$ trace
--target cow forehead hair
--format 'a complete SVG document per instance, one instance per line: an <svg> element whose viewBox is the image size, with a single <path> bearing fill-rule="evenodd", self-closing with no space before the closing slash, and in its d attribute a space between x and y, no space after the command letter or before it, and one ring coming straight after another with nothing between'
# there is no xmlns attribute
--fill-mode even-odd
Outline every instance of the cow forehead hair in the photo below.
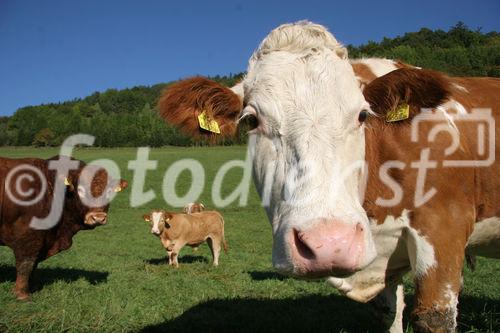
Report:
<svg viewBox="0 0 500 333"><path fill-rule="evenodd" d="M326 48L343 54L345 50L342 46L328 30L323 26L306 21L300 21L295 23L284 24L273 30L269 34L261 43L259 47L252 56L251 62L260 58L264 55L276 51L285 51L293 53L301 53L307 50L318 48Z"/></svg>
<svg viewBox="0 0 500 333"><path fill-rule="evenodd" d="M159 210L157 211L152 211L151 213L151 217L153 221L157 220L158 221L163 217L164 213L164 212Z"/></svg>
<svg viewBox="0 0 500 333"><path fill-rule="evenodd" d="M365 100L356 80L352 67L347 61L342 61L330 52L321 52L305 58L301 56L288 53L276 53L260 60L248 74L244 81L245 101L259 111L259 116L268 129L278 129L283 126L291 132L313 131L315 132L327 129L330 134L341 133L345 130L350 128L349 122L354 123L355 115L362 107Z"/></svg>
<svg viewBox="0 0 500 333"><path fill-rule="evenodd" d="M81 185L90 186L93 195L98 196L105 190L108 184L108 173L104 168L92 165L87 165L80 173L78 179L78 184Z"/></svg>
<svg viewBox="0 0 500 333"><path fill-rule="evenodd" d="M88 183L91 182L100 184L101 183L106 183L108 179L108 175L105 169L104 168L92 165L86 165L81 171L79 177L79 181Z"/></svg>

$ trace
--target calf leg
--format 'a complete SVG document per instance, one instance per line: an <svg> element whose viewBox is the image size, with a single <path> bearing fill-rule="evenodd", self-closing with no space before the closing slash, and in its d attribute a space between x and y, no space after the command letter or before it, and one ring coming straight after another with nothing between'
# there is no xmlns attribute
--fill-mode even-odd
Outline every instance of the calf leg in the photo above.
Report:
<svg viewBox="0 0 500 333"><path fill-rule="evenodd" d="M16 280L15 285L13 291L15 295L18 300L30 300L30 278L32 274L33 270L36 265L36 258L16 258Z"/></svg>
<svg viewBox="0 0 500 333"><path fill-rule="evenodd" d="M404 299L404 289L402 284L393 284L386 287L371 303L374 307L377 313L377 317L382 319L382 323L387 330L391 333L400 333L404 332L403 327L403 311L405 306Z"/></svg>
<svg viewBox="0 0 500 333"><path fill-rule="evenodd" d="M211 251L213 258L213 264L214 266L218 266L218 261L220 253L221 247L221 242L219 239L209 238L207 239L207 243Z"/></svg>
<svg viewBox="0 0 500 333"><path fill-rule="evenodd" d="M168 251L167 249L167 253L168 265L172 265L173 264L172 259L172 251Z"/></svg>
<svg viewBox="0 0 500 333"><path fill-rule="evenodd" d="M170 254L171 261L171 265L175 266L177 268L179 267L178 258L180 251L185 244L183 243L177 243L171 247L171 256Z"/></svg>
<svg viewBox="0 0 500 333"><path fill-rule="evenodd" d="M172 265L177 268L179 267L178 260L178 253L173 251L172 251L170 256L171 260L171 265Z"/></svg>

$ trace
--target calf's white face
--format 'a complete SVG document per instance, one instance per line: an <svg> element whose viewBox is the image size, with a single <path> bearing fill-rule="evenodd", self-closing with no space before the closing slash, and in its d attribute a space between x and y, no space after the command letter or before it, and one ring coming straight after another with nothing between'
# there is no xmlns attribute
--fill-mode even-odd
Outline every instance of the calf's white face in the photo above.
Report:
<svg viewBox="0 0 500 333"><path fill-rule="evenodd" d="M163 231L165 227L165 218L164 213L165 212L157 210L159 211L153 211L150 213L143 216L144 221L148 223L151 227L151 233L157 236L159 236Z"/></svg>
<svg viewBox="0 0 500 333"><path fill-rule="evenodd" d="M258 120L258 126L253 132L250 149L254 149L254 179L258 190L267 205L266 210L273 229L273 264L279 270L288 274L305 277L338 276L348 275L366 266L374 259L376 254L366 214L361 205L360 190L362 168L364 164L364 129L358 119L360 112L368 108L344 49L324 27L308 23L299 23L279 27L269 34L251 58L247 75L242 84L232 89L243 98L242 117L253 116Z"/></svg>

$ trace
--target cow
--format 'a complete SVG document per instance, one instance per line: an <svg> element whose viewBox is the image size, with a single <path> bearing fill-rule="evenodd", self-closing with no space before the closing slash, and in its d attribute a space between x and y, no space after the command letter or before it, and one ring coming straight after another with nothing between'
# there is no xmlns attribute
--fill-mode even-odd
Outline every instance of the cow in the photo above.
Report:
<svg viewBox="0 0 500 333"><path fill-rule="evenodd" d="M34 158L13 159L0 157L0 245L10 247L14 252L16 263L16 280L13 291L18 300L29 300L33 273L39 263L56 254L71 247L73 237L79 230L90 230L107 223L108 217L109 202L115 193L125 189L128 184L125 180L115 180L108 176L106 170L77 160L71 161L79 163L78 169L70 171L66 177L60 177L57 171L49 168L49 162L54 161L60 157L55 157L49 160ZM59 218L47 229L31 223L36 218L42 219L49 216L52 206L59 198L62 203L62 212ZM90 207L84 201L96 199ZM58 187L63 188L62 192L56 191Z"/></svg>
<svg viewBox="0 0 500 333"><path fill-rule="evenodd" d="M197 212L201 212L205 210L205 206L201 203L189 203L183 208L183 212L186 214L196 213ZM198 251L198 247L196 246L194 246L192 247L193 251Z"/></svg>
<svg viewBox="0 0 500 333"><path fill-rule="evenodd" d="M206 241L211 251L213 258L213 265L218 267L219 258L221 246L227 254L227 244L224 235L224 221L222 215L216 211L207 211L187 214L170 212L162 210L155 210L143 216L144 221L151 225L151 232L155 235L159 237L162 244L167 252L168 264L179 268L178 256L182 248L187 245L193 248L197 248Z"/></svg>
<svg viewBox="0 0 500 333"><path fill-rule="evenodd" d="M242 123L249 129L249 148L252 153L254 182L261 197L266 198L264 206L273 231L273 265L279 272L301 278L324 278L353 300L370 302L382 310L387 328L393 332L402 332L403 289L401 283L402 276L409 271L413 272L416 286L412 325L416 332L452 332L456 327L457 305L465 253L497 257L500 240L500 166L495 160L500 144L494 133L498 129L500 80L491 78L452 78L441 73L417 68L389 60L371 59L350 62L345 48L322 26L307 21L279 26L267 36L250 58L246 76L235 87L227 88L200 76L183 80L167 88L158 102L159 113L168 123L180 127L186 134L211 140L235 135ZM492 108L489 124L493 124L493 140L481 147L493 154L493 160L481 166L472 162L467 167L462 164L482 158L477 146L479 134L491 128L455 119L473 114L472 108ZM448 159L459 162L452 166L444 166Z"/></svg>
<svg viewBox="0 0 500 333"><path fill-rule="evenodd" d="M201 203L190 203L184 206L183 211L186 214L196 213L197 212L201 212L205 210L205 206Z"/></svg>

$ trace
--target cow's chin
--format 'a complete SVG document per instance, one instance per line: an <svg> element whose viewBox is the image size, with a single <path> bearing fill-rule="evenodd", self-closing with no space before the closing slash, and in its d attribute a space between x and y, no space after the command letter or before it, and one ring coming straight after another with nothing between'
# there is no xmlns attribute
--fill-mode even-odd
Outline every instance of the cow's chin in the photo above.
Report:
<svg viewBox="0 0 500 333"><path fill-rule="evenodd" d="M84 225L86 229L93 229L99 226L105 225L107 222L108 221L100 222L96 222L91 219L92 218L87 218L85 219L84 220Z"/></svg>

